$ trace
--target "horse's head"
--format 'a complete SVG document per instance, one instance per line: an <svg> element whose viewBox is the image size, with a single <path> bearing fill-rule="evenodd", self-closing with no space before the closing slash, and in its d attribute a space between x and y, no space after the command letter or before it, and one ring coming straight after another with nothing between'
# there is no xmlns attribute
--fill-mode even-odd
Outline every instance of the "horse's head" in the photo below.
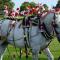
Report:
<svg viewBox="0 0 60 60"><path fill-rule="evenodd" d="M55 13L54 16L55 21L54 19L55 23L56 26L54 26L56 34L57 37L59 42L60 42L60 13Z"/></svg>

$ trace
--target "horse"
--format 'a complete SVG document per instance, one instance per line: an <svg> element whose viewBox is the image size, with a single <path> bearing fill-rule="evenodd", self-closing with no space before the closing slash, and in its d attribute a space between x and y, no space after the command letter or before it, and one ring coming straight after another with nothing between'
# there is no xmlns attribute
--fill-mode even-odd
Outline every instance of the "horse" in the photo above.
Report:
<svg viewBox="0 0 60 60"><path fill-rule="evenodd" d="M6 28L7 31L5 31L5 33L4 32L2 33L3 35L2 36L5 36L6 38L7 34L10 28L13 27L9 25L14 25L14 22L15 22L19 24L16 25L18 27L21 24L21 21L18 23L17 21L8 20L8 19L6 20L5 18L4 20L0 20L0 29L1 29L1 23L2 25L5 24L6 27L9 27L10 26L10 28L8 29L8 28ZM1 49L0 49L1 51L0 52L1 54L6 51L6 49L2 49L2 46L5 46L6 44L1 45L3 42L6 43L6 42L3 41L3 40L1 40L1 37L0 37L0 47L1 47ZM50 52L48 48L45 49L44 52L45 50L48 51L49 54L48 55L50 54ZM4 54L1 56L1 60L3 59L3 56ZM2 29L6 29L3 26ZM0 30L0 36L1 36L1 30ZM5 50L4 52L3 50ZM35 20L35 17L34 20ZM2 24L2 23L4 23ZM7 23L5 24L5 23ZM46 52L45 52L47 54ZM14 19L13 19L14 20ZM7 25L6 25L7 24ZM3 33L4 33L4 34ZM6 36L5 36L6 35ZM4 38L4 37L3 37Z"/></svg>
<svg viewBox="0 0 60 60"><path fill-rule="evenodd" d="M24 44L24 37L26 37L26 36L24 36L24 32L22 26L19 28L18 26L19 26L19 22L18 23L17 22L14 28L12 28L12 30L9 32L9 27L8 26L9 26L9 22L10 20L7 20L3 22L1 26L1 31L2 31L1 34L3 36L9 35L7 36L7 42L9 43L16 46L16 47L19 47L19 48L24 48L25 44ZM29 43L31 43L29 44L32 50L32 56L33 56L33 60L38 60L38 54L40 50L44 49L46 46L48 46L49 43L51 42L51 39L48 40L46 40L46 38L42 35L41 31L38 26L35 26L34 25L31 27L31 29L29 28L30 39L29 39ZM49 33L51 33L52 31L51 27L53 27L53 25L50 24L52 23L53 20L53 17L54 17L54 13L49 13L49 14L47 14L47 16L45 17L45 19L44 19L44 23L46 25L47 29L49 28ZM8 44L2 45L0 46L1 49L0 49L0 58L2 54L3 54ZM58 34L56 33L57 35L56 35L59 41L60 40L59 35L60 32L58 31L59 27L54 27L55 29L54 30L55 30L55 32L58 32ZM58 23L57 22L55 22L59 26L59 21L58 20L60 19L58 19L60 17L58 16L55 18L55 21L58 21ZM27 31L27 28L25 28L25 32ZM49 60L53 60L51 57ZM13 40L15 41L13 42ZM6 22L8 22L6 23ZM10 33L8 34L8 33ZM14 43L16 43L14 44ZM6 26L6 27L5 26Z"/></svg>

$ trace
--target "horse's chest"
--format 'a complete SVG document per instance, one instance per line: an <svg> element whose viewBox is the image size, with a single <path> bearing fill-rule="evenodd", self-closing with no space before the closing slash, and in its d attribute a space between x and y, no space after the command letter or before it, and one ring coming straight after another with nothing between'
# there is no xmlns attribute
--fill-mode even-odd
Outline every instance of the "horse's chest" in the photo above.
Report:
<svg viewBox="0 0 60 60"><path fill-rule="evenodd" d="M16 26L14 30L10 32L9 36L10 36L14 35L14 38L15 40L24 39L24 36L28 36L29 33L29 36L34 37L32 36L36 37L38 34L38 27L34 27L30 28L29 29L25 28L25 32L23 28L16 28ZM25 33L25 34L24 35L24 33Z"/></svg>
<svg viewBox="0 0 60 60"><path fill-rule="evenodd" d="M30 33L32 35L30 36L34 36L37 35L38 31L38 27L33 26Z"/></svg>

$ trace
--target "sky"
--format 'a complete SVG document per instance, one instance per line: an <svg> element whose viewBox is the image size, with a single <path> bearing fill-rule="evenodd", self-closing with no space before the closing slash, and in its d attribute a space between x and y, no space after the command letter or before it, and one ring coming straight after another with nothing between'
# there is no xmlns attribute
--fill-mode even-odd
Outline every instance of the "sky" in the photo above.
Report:
<svg viewBox="0 0 60 60"><path fill-rule="evenodd" d="M26 2L30 2L35 1L33 2L38 3L47 4L51 9L51 7L56 6L58 0L12 0L15 4L14 8L16 11L16 8L20 7L23 2L28 1Z"/></svg>

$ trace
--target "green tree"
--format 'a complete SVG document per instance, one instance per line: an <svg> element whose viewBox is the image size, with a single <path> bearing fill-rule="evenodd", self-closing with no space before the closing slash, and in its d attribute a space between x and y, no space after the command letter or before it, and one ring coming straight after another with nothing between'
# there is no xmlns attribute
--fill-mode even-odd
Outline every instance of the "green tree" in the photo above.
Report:
<svg viewBox="0 0 60 60"><path fill-rule="evenodd" d="M22 3L22 5L20 7L20 11L26 10L27 5L28 6L35 7L36 5L36 3L32 2L28 3L30 2L26 2Z"/></svg>
<svg viewBox="0 0 60 60"><path fill-rule="evenodd" d="M37 6L36 5L36 3L32 2L30 2L30 6L33 7Z"/></svg>
<svg viewBox="0 0 60 60"><path fill-rule="evenodd" d="M46 11L47 9L48 11L48 7L47 4L43 4L43 5Z"/></svg>
<svg viewBox="0 0 60 60"><path fill-rule="evenodd" d="M11 1L13 0L0 0L0 14L2 10L2 13L4 9L4 5L7 5L9 10L13 9L14 5L15 4Z"/></svg>
<svg viewBox="0 0 60 60"><path fill-rule="evenodd" d="M23 5L20 6L20 11L26 10L26 7L30 5L30 3L29 2L25 2L21 4Z"/></svg>
<svg viewBox="0 0 60 60"><path fill-rule="evenodd" d="M58 0L56 7L56 8L60 8L60 0Z"/></svg>

